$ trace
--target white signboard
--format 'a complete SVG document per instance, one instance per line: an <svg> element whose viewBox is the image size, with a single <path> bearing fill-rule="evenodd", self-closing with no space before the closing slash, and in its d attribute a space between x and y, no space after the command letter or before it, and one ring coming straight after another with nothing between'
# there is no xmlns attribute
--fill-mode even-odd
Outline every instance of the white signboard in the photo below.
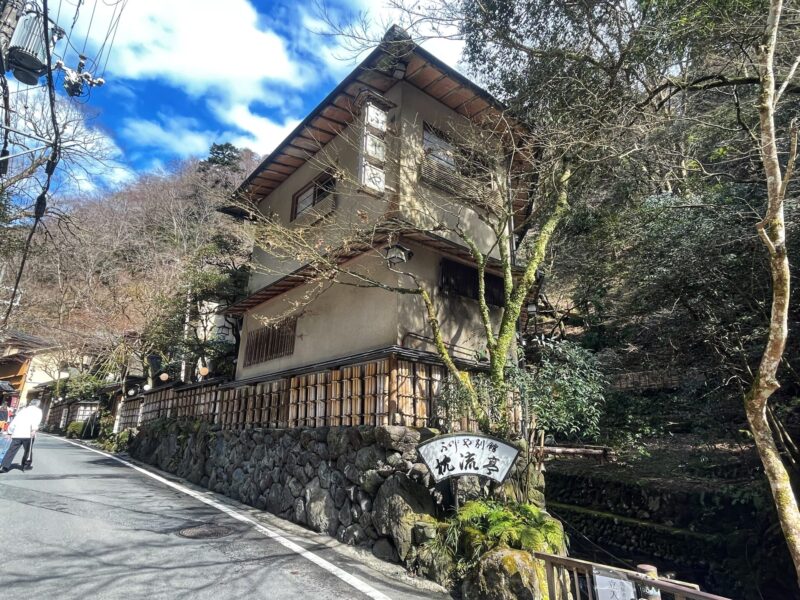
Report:
<svg viewBox="0 0 800 600"><path fill-rule="evenodd" d="M380 192L385 191L385 174L383 170L363 160L361 167L361 184L373 190Z"/></svg>
<svg viewBox="0 0 800 600"><path fill-rule="evenodd" d="M387 112L371 103L366 104L366 112L365 123L370 127L381 133L386 132L387 128Z"/></svg>
<svg viewBox="0 0 800 600"><path fill-rule="evenodd" d="M383 140L371 134L367 133L364 139L364 151L365 155L374 159L382 163L385 161L386 151L386 144Z"/></svg>
<svg viewBox="0 0 800 600"><path fill-rule="evenodd" d="M595 586L596 599L601 600L637 600L637 596L634 582L628 580L625 574L609 569L601 569L593 566L593 575Z"/></svg>
<svg viewBox="0 0 800 600"><path fill-rule="evenodd" d="M418 452L437 482L453 476L480 475L502 483L505 479L519 452L517 448L503 441L485 435L464 433L438 436L418 446Z"/></svg>

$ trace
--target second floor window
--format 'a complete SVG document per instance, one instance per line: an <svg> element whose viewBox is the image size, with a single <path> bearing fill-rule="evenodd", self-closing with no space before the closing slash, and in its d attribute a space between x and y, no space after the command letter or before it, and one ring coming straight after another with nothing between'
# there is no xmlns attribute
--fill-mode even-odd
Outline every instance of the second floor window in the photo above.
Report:
<svg viewBox="0 0 800 600"><path fill-rule="evenodd" d="M426 123L423 132L423 148L425 155L435 161L440 165L452 171L456 171L455 152L455 148L442 134Z"/></svg>
<svg viewBox="0 0 800 600"><path fill-rule="evenodd" d="M325 174L317 178L294 195L292 215L292 220L320 202L332 195L334 191L336 182L334 176Z"/></svg>
<svg viewBox="0 0 800 600"><path fill-rule="evenodd" d="M440 267L440 284L442 292L469 298L475 300L479 299L479 273L476 268L443 258ZM485 272L484 276L485 290L485 300L488 305L500 307L504 306L504 287L502 278Z"/></svg>
<svg viewBox="0 0 800 600"><path fill-rule="evenodd" d="M290 317L274 325L265 326L249 332L246 341L244 365L246 367L293 354L295 341L297 317Z"/></svg>

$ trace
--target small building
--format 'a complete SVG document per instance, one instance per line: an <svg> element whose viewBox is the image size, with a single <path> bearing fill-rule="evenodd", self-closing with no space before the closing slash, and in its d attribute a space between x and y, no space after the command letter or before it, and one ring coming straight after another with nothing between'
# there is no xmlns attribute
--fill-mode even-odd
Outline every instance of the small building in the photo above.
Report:
<svg viewBox="0 0 800 600"><path fill-rule="evenodd" d="M51 341L16 330L9 330L0 335L0 382L5 382L14 391L3 391L3 400L7 400L10 406L17 408L27 405L32 393L39 385L66 378L68 374L63 370L56 352L58 346Z"/></svg>

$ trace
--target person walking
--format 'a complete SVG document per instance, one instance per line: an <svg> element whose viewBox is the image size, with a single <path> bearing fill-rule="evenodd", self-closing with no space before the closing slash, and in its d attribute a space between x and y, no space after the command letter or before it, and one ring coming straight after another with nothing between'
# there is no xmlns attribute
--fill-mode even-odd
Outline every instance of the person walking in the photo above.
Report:
<svg viewBox="0 0 800 600"><path fill-rule="evenodd" d="M42 413L39 400L33 400L24 408L17 412L10 424L8 430L12 437L11 444L0 466L0 473L8 472L14 457L21 445L24 449L22 464L22 470L32 469L32 447L33 439L40 426L42 418Z"/></svg>
<svg viewBox="0 0 800 600"><path fill-rule="evenodd" d="M3 401L0 407L0 433L4 432L6 428L6 425L9 420L9 410L7 401Z"/></svg>

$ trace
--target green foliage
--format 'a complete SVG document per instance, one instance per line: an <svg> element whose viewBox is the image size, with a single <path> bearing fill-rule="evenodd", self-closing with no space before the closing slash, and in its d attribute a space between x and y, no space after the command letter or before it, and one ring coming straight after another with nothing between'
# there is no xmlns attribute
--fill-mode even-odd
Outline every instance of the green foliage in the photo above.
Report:
<svg viewBox="0 0 800 600"><path fill-rule="evenodd" d="M453 515L439 531L438 538L431 542L438 550L446 552L456 560L457 570L463 574L472 567L480 556L489 550L500 547L551 553L560 553L566 548L567 540L560 523L543 510L531 504L504 504L490 500L474 500L466 503Z"/></svg>
<svg viewBox="0 0 800 600"><path fill-rule="evenodd" d="M86 371L84 372L71 373L69 378L66 382L65 389L65 396L72 398L91 399L96 397L102 387L105 383L104 378L101 374Z"/></svg>
<svg viewBox="0 0 800 600"><path fill-rule="evenodd" d="M101 410L99 414L99 432L98 437L101 441L113 434L113 429L115 421L115 417L109 410Z"/></svg>
<svg viewBox="0 0 800 600"><path fill-rule="evenodd" d="M511 405L522 409L522 414L531 418L535 428L563 438L593 439L597 436L604 398L605 381L593 354L575 343L567 341L553 342L536 340L536 352L530 353L531 363L525 368L507 367L505 383L499 390L487 376L478 373L472 378L479 400L489 414L495 435L508 435L512 429L507 403L502 398L511 398ZM437 398L439 415L446 424L469 414L469 399L461 387L445 380L441 395Z"/></svg>
<svg viewBox="0 0 800 600"><path fill-rule="evenodd" d="M594 354L574 342L566 341L556 342L540 339L532 342L533 356L539 358L527 369L514 369L510 379L515 388L519 391L521 402L526 405L529 414L536 415L536 428L560 437L592 439L597 436L604 398L604 390L606 383Z"/></svg>
<svg viewBox="0 0 800 600"><path fill-rule="evenodd" d="M605 407L600 424L601 440L605 443L617 448L638 450L641 455L647 455L643 443L646 439L663 434L664 430L663 413L653 408L658 405L658 401L651 396L631 393L614 392L606 395Z"/></svg>
<svg viewBox="0 0 800 600"><path fill-rule="evenodd" d="M126 452L134 436L134 431L130 429L126 429L116 434L112 433L101 438L98 442L101 448L107 452L116 453Z"/></svg>
<svg viewBox="0 0 800 600"><path fill-rule="evenodd" d="M71 421L67 426L65 430L65 434L67 438L80 438L83 436L84 428L86 423L83 421Z"/></svg>

